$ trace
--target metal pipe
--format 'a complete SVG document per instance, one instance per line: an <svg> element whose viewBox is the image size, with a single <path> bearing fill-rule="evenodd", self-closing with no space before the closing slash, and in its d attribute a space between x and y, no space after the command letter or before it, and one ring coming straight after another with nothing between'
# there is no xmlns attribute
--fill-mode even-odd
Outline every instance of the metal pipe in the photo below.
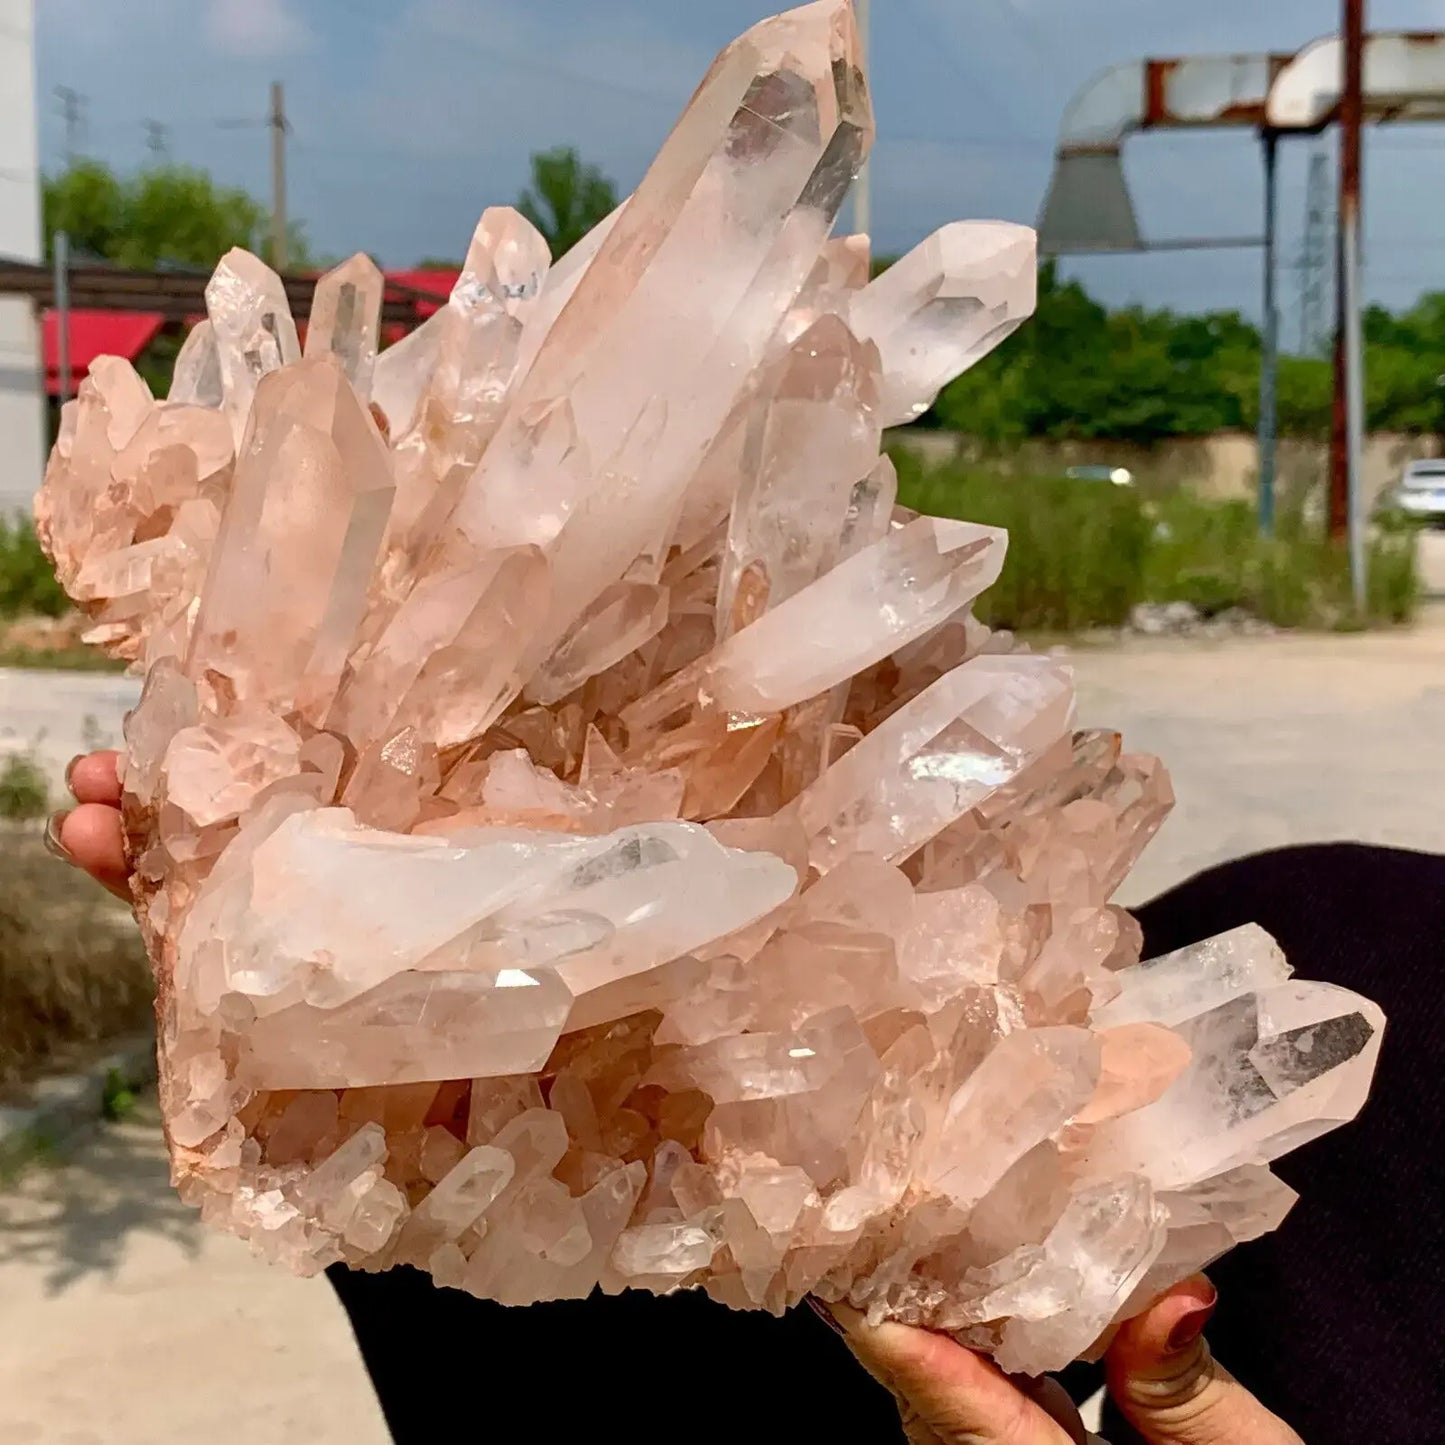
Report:
<svg viewBox="0 0 1445 1445"><path fill-rule="evenodd" d="M1264 166L1265 221L1262 341L1258 430L1259 491L1258 508L1260 532L1265 536L1272 535L1274 528L1277 457L1277 384L1279 319L1276 295L1276 265L1278 186L1277 180L1278 134L1266 128L1261 134Z"/></svg>
<svg viewBox="0 0 1445 1445"><path fill-rule="evenodd" d="M872 222L871 217L871 159L865 157L855 182L853 197L853 228L858 234L871 235ZM871 0L856 0L856 14L860 40L862 63L866 73L869 56L871 12Z"/></svg>
<svg viewBox="0 0 1445 1445"><path fill-rule="evenodd" d="M1340 179L1338 208L1336 286L1337 304L1334 356L1335 387L1332 420L1329 490L1329 533L1333 539L1344 540L1350 533L1352 472L1350 439L1351 379L1347 341L1351 303L1359 298L1352 295L1346 239L1353 233L1358 241L1363 103L1364 0L1343 0L1344 78L1340 104Z"/></svg>
<svg viewBox="0 0 1445 1445"><path fill-rule="evenodd" d="M71 366L70 359L70 325L71 313L69 295L69 240L67 231L57 231L53 239L54 293L57 322L57 351L58 397L62 405L70 399Z"/></svg>
<svg viewBox="0 0 1445 1445"><path fill-rule="evenodd" d="M1357 618L1365 618L1367 603L1366 507L1363 492L1364 397L1364 372L1361 293L1361 257L1359 217L1357 212L1346 228L1344 249L1346 284L1345 354L1348 400L1347 412L1348 496L1348 542L1353 601Z"/></svg>

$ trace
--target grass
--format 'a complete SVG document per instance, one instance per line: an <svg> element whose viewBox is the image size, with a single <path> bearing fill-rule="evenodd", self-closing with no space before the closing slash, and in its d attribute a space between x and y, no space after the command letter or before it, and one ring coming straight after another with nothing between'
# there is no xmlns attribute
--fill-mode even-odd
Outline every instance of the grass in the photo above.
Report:
<svg viewBox="0 0 1445 1445"><path fill-rule="evenodd" d="M1148 501L1134 489L1048 477L1001 477L956 466L926 469L914 455L899 453L900 502L922 512L1006 527L1010 533L1009 555L999 582L980 601L977 614L987 623L1037 634L1062 634L1123 624L1139 603L1187 601L1208 617L1236 607L1279 627L1344 630L1410 621L1421 597L1414 530L1386 522L1374 529L1369 542L1367 609L1358 616L1352 598L1345 550L1313 534L1297 513L1282 518L1275 538L1260 538L1253 508L1245 502L1211 502L1184 494Z"/></svg>
<svg viewBox="0 0 1445 1445"><path fill-rule="evenodd" d="M1007 528L1011 540L1001 580L981 598L976 613L988 624L1035 632L1071 632L1088 627L1122 625L1141 596L1138 583L1150 543L1150 524L1135 495L1122 489L1051 478L1001 480L993 475L954 468L924 469L906 452L895 458L900 472L900 502L918 511Z"/></svg>
<svg viewBox="0 0 1445 1445"><path fill-rule="evenodd" d="M41 548L32 522L26 517L15 521L0 514L0 617L38 616L59 617L70 610L70 603L56 579L53 568Z"/></svg>
<svg viewBox="0 0 1445 1445"><path fill-rule="evenodd" d="M0 514L0 667L58 670L121 671L125 665L77 641L74 613L41 547L32 523L27 519L13 520Z"/></svg>
<svg viewBox="0 0 1445 1445"><path fill-rule="evenodd" d="M136 1095L118 1069L110 1069L108 1073L103 1087L102 1102L102 1116L112 1122L125 1118L134 1110L137 1100Z"/></svg>
<svg viewBox="0 0 1445 1445"><path fill-rule="evenodd" d="M32 826L0 828L0 997L0 1084L16 1081L70 1050L141 1029L150 1020L152 994L150 974L137 931L126 910L89 881L49 856L41 845L39 830ZM117 1096L111 1103L122 1111L126 1104Z"/></svg>
<svg viewBox="0 0 1445 1445"><path fill-rule="evenodd" d="M0 766L0 819L14 822L34 820L46 816L49 810L49 786L44 772L31 753L15 753L8 756Z"/></svg>
<svg viewBox="0 0 1445 1445"><path fill-rule="evenodd" d="M120 673L125 671L127 665L124 661L109 657L98 649L84 645L69 647L34 647L21 644L7 644L0 640L0 668L16 668L42 670Z"/></svg>
<svg viewBox="0 0 1445 1445"><path fill-rule="evenodd" d="M1236 607L1285 628L1348 630L1409 622L1421 598L1416 562L1416 531L1408 526L1385 524L1373 531L1368 543L1366 615L1359 616L1353 604L1347 552L1306 525L1298 512L1281 516L1274 538L1260 538L1253 508L1245 502L1208 503L1186 495L1155 503L1155 530L1141 582L1147 601L1188 601L1207 616Z"/></svg>

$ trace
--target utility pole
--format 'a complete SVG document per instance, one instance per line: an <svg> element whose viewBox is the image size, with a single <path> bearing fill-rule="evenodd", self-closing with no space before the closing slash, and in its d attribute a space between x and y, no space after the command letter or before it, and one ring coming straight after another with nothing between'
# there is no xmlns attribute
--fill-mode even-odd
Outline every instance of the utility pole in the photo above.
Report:
<svg viewBox="0 0 1445 1445"><path fill-rule="evenodd" d="M65 150L67 166L73 166L77 159L80 139L83 128L86 97L71 87L58 85L53 88L53 94L60 103L65 129Z"/></svg>
<svg viewBox="0 0 1445 1445"><path fill-rule="evenodd" d="M1259 472L1258 521L1262 536L1272 536L1274 528L1277 457L1277 391L1279 344L1279 312L1277 298L1278 132L1267 127L1261 134L1263 153L1265 203L1263 318L1258 433Z"/></svg>
<svg viewBox="0 0 1445 1445"><path fill-rule="evenodd" d="M57 365L58 397L62 405L70 399L71 371L70 347L71 311L69 300L69 234L63 230L56 232L53 238L54 297L57 327Z"/></svg>
<svg viewBox="0 0 1445 1445"><path fill-rule="evenodd" d="M288 264L287 235L286 158L285 145L288 126L286 118L284 88L280 81L271 83L271 104L269 118L271 134L272 210L272 264L275 270L284 273Z"/></svg>
<svg viewBox="0 0 1445 1445"><path fill-rule="evenodd" d="M853 227L856 233L871 235L871 161L865 158L855 183L853 199ZM869 54L870 36L870 0L856 0L856 13L861 45L863 66L866 74Z"/></svg>
<svg viewBox="0 0 1445 1445"><path fill-rule="evenodd" d="M1336 322L1334 344L1334 393L1330 460L1329 535L1338 541L1352 535L1351 518L1358 505L1359 437L1354 435L1362 368L1357 348L1351 346L1351 335L1358 330L1360 188L1363 112L1364 0L1343 0L1344 76L1340 107L1340 164L1336 250Z"/></svg>

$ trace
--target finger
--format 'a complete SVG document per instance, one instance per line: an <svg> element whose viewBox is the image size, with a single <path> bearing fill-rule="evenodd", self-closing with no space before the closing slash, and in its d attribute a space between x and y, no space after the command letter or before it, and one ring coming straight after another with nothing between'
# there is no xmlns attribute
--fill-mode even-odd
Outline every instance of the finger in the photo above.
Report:
<svg viewBox="0 0 1445 1445"><path fill-rule="evenodd" d="M78 802L85 804L104 804L118 808L121 800L121 787L118 775L118 752L111 750L81 755L73 760L67 769L66 782Z"/></svg>
<svg viewBox="0 0 1445 1445"><path fill-rule="evenodd" d="M1042 1406L1022 1391L990 1362L941 1335L895 1323L870 1327L858 1312L839 1305L828 1306L842 1325L850 1346L868 1370L895 1392L942 1445L1073 1445L1074 1440Z"/></svg>
<svg viewBox="0 0 1445 1445"><path fill-rule="evenodd" d="M1147 1311L1121 1328L1105 1360L1110 1394L1133 1426L1152 1445L1302 1445L1298 1435L1256 1400L1212 1356L1202 1334L1218 1298L1212 1286L1202 1275L1178 1285Z"/></svg>
<svg viewBox="0 0 1445 1445"><path fill-rule="evenodd" d="M1058 1424L1068 1439L1076 1445L1087 1445L1088 1437L1082 1418L1069 1393L1058 1381L1047 1375L1032 1380L1014 1376L1013 1383Z"/></svg>
<svg viewBox="0 0 1445 1445"><path fill-rule="evenodd" d="M51 820L49 836L66 859L94 878L117 896L130 902L131 896L127 881L128 873L124 851L120 813L114 807L88 802Z"/></svg>

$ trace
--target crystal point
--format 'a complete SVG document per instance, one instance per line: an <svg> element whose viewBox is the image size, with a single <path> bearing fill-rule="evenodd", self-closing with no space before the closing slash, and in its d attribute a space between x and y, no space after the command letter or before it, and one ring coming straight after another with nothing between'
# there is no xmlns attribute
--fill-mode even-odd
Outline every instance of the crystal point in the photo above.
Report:
<svg viewBox="0 0 1445 1445"><path fill-rule="evenodd" d="M252 254L235 248L225 255L206 289L207 310L217 348L218 366L223 394L223 408L230 421L238 447L249 418L258 383L265 376L300 359L301 351L297 331L281 278Z"/></svg>
<svg viewBox="0 0 1445 1445"><path fill-rule="evenodd" d="M368 256L359 253L321 277L317 284L304 349L304 356L334 355L361 400L369 401L376 358L384 284L380 270Z"/></svg>
<svg viewBox="0 0 1445 1445"><path fill-rule="evenodd" d="M1002 342L1034 312L1037 299L1036 239L1030 228L1003 222L959 222L942 228L859 292L848 313L857 334L874 342L882 355L886 382L882 404L883 425L896 425L914 420L928 410L946 382L970 368Z"/></svg>

